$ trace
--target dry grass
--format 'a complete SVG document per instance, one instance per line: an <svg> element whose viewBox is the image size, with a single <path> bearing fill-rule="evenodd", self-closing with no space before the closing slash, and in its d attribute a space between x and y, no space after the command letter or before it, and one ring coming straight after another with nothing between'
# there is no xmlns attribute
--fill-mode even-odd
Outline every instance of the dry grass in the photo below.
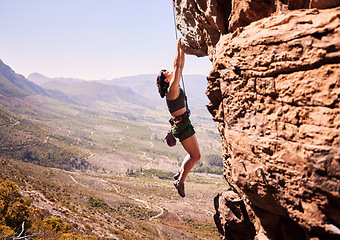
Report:
<svg viewBox="0 0 340 240"><path fill-rule="evenodd" d="M144 176L130 177L123 175L118 176L106 174L70 172L64 170L42 167L18 161L6 159L2 161L1 166L2 178L10 178L18 182L22 194L33 201L33 206L49 211L52 217L60 218L70 224L76 224L81 232L102 237L110 237L112 234L123 239L220 239L213 223L213 198L223 185L223 179L215 176L198 175L193 177L186 185L187 197L183 199L179 197L170 180L162 180L155 177ZM201 183L193 178L203 178L209 182Z"/></svg>

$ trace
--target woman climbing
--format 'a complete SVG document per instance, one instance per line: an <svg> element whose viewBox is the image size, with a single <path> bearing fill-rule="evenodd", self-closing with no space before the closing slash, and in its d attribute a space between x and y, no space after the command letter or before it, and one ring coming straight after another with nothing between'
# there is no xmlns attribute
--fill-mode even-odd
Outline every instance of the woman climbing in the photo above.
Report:
<svg viewBox="0 0 340 240"><path fill-rule="evenodd" d="M174 185L177 189L180 196L185 198L184 183L187 176L190 171L199 160L201 156L199 147L193 126L190 121L189 116L189 112L187 108L185 99L186 97L184 92L180 85L180 81L185 60L185 55L180 46L181 37L177 41L174 63L173 73L166 70L161 70L157 78L157 84L160 95L163 99L165 95L168 108L172 117L169 122L170 122L172 126L171 130L173 135L178 138L184 148L188 154L184 159L178 173L173 177L175 178Z"/></svg>

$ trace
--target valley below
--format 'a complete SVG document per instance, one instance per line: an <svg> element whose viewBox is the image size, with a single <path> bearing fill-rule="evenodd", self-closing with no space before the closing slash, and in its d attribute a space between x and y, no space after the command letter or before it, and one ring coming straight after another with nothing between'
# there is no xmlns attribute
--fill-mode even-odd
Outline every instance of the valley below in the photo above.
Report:
<svg viewBox="0 0 340 240"><path fill-rule="evenodd" d="M38 239L220 239L219 235L214 223L214 197L220 192L228 188L222 175L222 165L221 146L215 123L211 119L207 111L192 111L192 119L200 146L202 158L189 175L186 182L186 198L181 198L173 185L173 176L177 171L186 153L179 143L173 148L167 146L163 139L170 128L168 121L169 116L164 103L150 107L120 98L113 101L95 100L88 104L72 104L34 93L24 97L7 96L3 93L0 98L1 123L0 128L1 139L0 158L0 177L3 184L9 181L15 183L22 198L30 201L30 207L42 212L44 224L36 225L31 216L26 219L27 225L24 234L36 234ZM22 229L21 222L16 228L13 227L7 231L0 231L0 238L17 236ZM54 228L46 219L62 222L64 228Z"/></svg>

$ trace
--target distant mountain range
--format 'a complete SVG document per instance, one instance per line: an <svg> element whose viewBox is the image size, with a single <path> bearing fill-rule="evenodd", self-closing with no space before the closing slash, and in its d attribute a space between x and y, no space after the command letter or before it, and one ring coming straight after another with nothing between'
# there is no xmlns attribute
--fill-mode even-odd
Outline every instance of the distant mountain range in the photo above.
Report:
<svg viewBox="0 0 340 240"><path fill-rule="evenodd" d="M142 75L117 78L110 80L102 80L98 82L103 83L129 87L133 89L137 93L149 98L156 99L160 99L157 87L156 86L156 82L157 74L146 74ZM183 77L184 83L184 87L190 101L194 101L198 103L204 104L207 103L207 98L205 94L206 86L207 81L205 76L201 75L185 75Z"/></svg>
<svg viewBox="0 0 340 240"><path fill-rule="evenodd" d="M85 80L73 78L49 78L41 74L37 73L32 73L26 78L29 80L40 86L44 86L46 84L50 82L54 82L69 83L75 83L84 82Z"/></svg>
<svg viewBox="0 0 340 240"><path fill-rule="evenodd" d="M22 97L30 95L37 94L45 96L49 96L49 93L39 86L30 81L27 80L23 75L17 74L8 66L6 65L0 60L0 94L1 94L8 97Z"/></svg>
<svg viewBox="0 0 340 240"><path fill-rule="evenodd" d="M30 75L28 79L36 83L41 85L43 89L61 92L70 97L75 101L80 104L90 106L95 106L99 102L103 102L117 104L122 101L138 105L149 108L154 109L154 107L147 98L133 91L131 88L127 87L109 84L104 84L98 81L87 81L78 79L66 78L53 78L53 79L45 77L42 75L36 73Z"/></svg>
<svg viewBox="0 0 340 240"><path fill-rule="evenodd" d="M112 95L110 98L110 95L119 93L129 97L129 99L135 101L145 99L151 100L153 104L164 104L164 99L160 98L156 84L156 80L157 74L145 74L141 75L117 78L110 80L95 80L89 81L73 78L50 78L38 73L33 73L28 76L28 79L45 89L56 90L60 91L68 95L88 97L96 95L101 96L107 100L116 100ZM203 109L208 100L205 94L206 86L206 77L202 75L186 75L183 77L184 81L184 87L188 96L189 106L195 108ZM133 93L137 93L134 97ZM143 97L144 98L138 97L138 95ZM125 89L123 88L128 88L129 90Z"/></svg>
<svg viewBox="0 0 340 240"><path fill-rule="evenodd" d="M121 102L126 102L142 106L148 108L154 109L154 107L149 100L131 90L131 88L113 85L111 84L104 84L94 81L87 81L76 79L61 78L52 80L39 74L30 74L31 80L26 79L24 76L16 73L8 66L0 60L0 97L17 97L21 98L32 95L39 95L47 97L63 102L79 105L94 106L100 102L104 102L112 104L121 104Z"/></svg>
<svg viewBox="0 0 340 240"><path fill-rule="evenodd" d="M115 104L121 104L121 102L127 102L155 110L155 106L165 106L165 100L160 98L158 92L156 84L156 74L147 74L127 77L117 78L110 80L98 80L88 81L80 79L70 78L50 78L37 73L30 74L27 79L22 75L16 73L8 66L0 60L0 95L7 97L23 97L31 95L39 95L46 96L64 102L74 104L89 106L94 106L100 102ZM187 94L190 108L203 109L208 100L205 94L206 86L206 77L201 75L186 75L184 78L185 89Z"/></svg>
<svg viewBox="0 0 340 240"><path fill-rule="evenodd" d="M77 103L75 101L64 93L52 90L48 90L43 88L28 80L22 75L15 73L10 67L5 64L0 59L0 97L18 97L20 98L32 95L39 95L49 97L59 101L73 104Z"/></svg>
<svg viewBox="0 0 340 240"><path fill-rule="evenodd" d="M134 91L128 86L121 85L106 81L95 81L97 80L89 81L80 79L70 78L50 78L45 76L38 73L33 73L28 76L28 79L43 88L43 89L56 91L61 92L71 97L79 103L87 105L94 105L96 101L112 103L118 103L119 101L123 101L143 106L154 109L154 104L151 104L147 94L140 94Z"/></svg>

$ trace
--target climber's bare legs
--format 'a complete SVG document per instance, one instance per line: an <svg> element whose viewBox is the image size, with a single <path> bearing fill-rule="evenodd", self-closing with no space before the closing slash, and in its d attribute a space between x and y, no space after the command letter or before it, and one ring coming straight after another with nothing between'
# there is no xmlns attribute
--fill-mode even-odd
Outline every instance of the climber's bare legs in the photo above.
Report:
<svg viewBox="0 0 340 240"><path fill-rule="evenodd" d="M195 135L192 136L182 141L181 142L181 143L184 148L188 153L188 154L184 159L180 169L179 183L181 184L184 183L187 176L191 170L194 166L200 159L201 158L200 151L197 139Z"/></svg>

